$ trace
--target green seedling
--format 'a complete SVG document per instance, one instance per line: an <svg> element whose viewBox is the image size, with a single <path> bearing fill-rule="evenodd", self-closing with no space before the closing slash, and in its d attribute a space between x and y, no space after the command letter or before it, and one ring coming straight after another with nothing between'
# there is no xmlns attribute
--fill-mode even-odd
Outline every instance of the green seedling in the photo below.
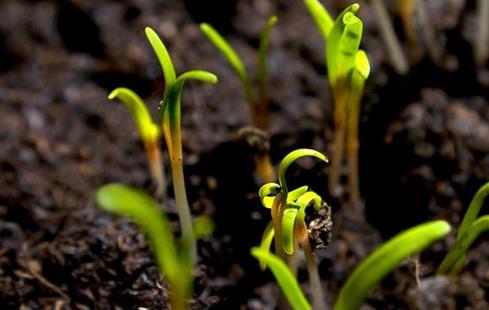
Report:
<svg viewBox="0 0 489 310"><path fill-rule="evenodd" d="M419 225L397 235L378 248L358 265L348 279L340 291L334 306L334 310L354 310L359 309L367 295L375 288L382 279L408 257L421 251L434 242L441 239L448 234L451 228L447 222L439 220Z"/></svg>
<svg viewBox="0 0 489 310"><path fill-rule="evenodd" d="M215 29L210 25L203 22L200 26L202 31L211 42L227 60L240 80L245 92L246 99L249 105L254 125L260 129L265 130L268 126L268 120L269 116L268 107L266 80L266 57L269 46L270 37L270 33L277 20L277 16L271 16L268 20L261 34L260 43L258 51L258 59L256 83L256 87L249 77L248 73L240 56L225 38Z"/></svg>
<svg viewBox="0 0 489 310"><path fill-rule="evenodd" d="M160 139L161 133L157 125L153 121L151 116L143 100L135 93L131 90L126 88L118 88L113 90L108 97L111 100L117 98L123 102L123 103L129 111L138 129L139 134L144 146L152 177L157 187L156 193L160 196L165 196L166 185L164 169L163 169L161 152L158 144Z"/></svg>
<svg viewBox="0 0 489 310"><path fill-rule="evenodd" d="M177 76L170 56L165 46L154 30L148 27L145 30L147 37L161 65L165 81L165 89L162 102L163 102L160 115L160 122L170 157L171 169L174 190L177 209L181 226L183 239L189 248L192 263L195 264L197 255L195 237L193 233L191 215L186 193L184 177L182 148L181 125L181 96L184 83L188 80L197 80L209 83L217 83L217 77L213 74L207 71L197 70L189 71Z"/></svg>
<svg viewBox="0 0 489 310"><path fill-rule="evenodd" d="M294 310L312 310L311 306L308 302L297 281L296 278L287 265L280 258L266 250L254 247L251 251L252 255L269 266L280 287L285 295L289 303Z"/></svg>
<svg viewBox="0 0 489 310"><path fill-rule="evenodd" d="M266 131L269 121L269 112L267 96L266 69L266 58L269 47L270 37L270 33L277 21L277 16L271 16L262 31L259 45L256 83L253 83L240 56L226 39L215 29L210 25L206 23L199 24L202 32L227 60L237 75L243 87L251 114L254 126L261 130ZM268 152L258 152L255 156L256 168L261 177L265 182L269 182L275 179L273 165L269 156Z"/></svg>
<svg viewBox="0 0 489 310"><path fill-rule="evenodd" d="M350 196L353 203L358 203L360 198L358 175L358 127L360 108L360 102L363 95L364 84L370 72L370 67L367 55L363 50L359 49L363 31L363 22L355 15L359 8L359 4L352 4L347 8L331 23L330 15L318 0L305 0L305 4L327 43L326 48L326 58L329 82L332 89L335 103L334 122L334 134L332 167L329 176L329 184L330 192L335 193L340 177L340 171L344 159L345 143L347 150L347 159L349 175L349 186Z"/></svg>
<svg viewBox="0 0 489 310"><path fill-rule="evenodd" d="M169 223L164 214L160 210L157 202L153 200L150 196L139 190L119 184L108 184L97 190L96 199L100 207L112 213L129 218L137 224L140 229L144 231L147 237L153 253L155 257L157 266L160 272L165 278L170 288L170 301L172 309L183 310L188 308L187 301L191 294L192 288L192 265L185 247L179 247L174 237Z"/></svg>
<svg viewBox="0 0 489 310"><path fill-rule="evenodd" d="M281 162L279 168L279 184L273 183L268 183L262 186L259 191L259 195L263 206L271 210L272 221L266 228L259 248L263 251L269 251L273 240L275 251L280 258L292 267L296 259L296 250L299 244L305 254L306 264L309 275L315 308L320 309L324 308L324 299L321 287L320 279L318 274L316 261L308 236L308 232L305 220L306 210L308 207L312 207L317 211L324 206L322 199L318 194L310 190L308 186L303 186L291 191L289 191L286 181L286 172L289 166L297 160L304 157L315 157L327 163L328 159L320 152L310 149L298 149L288 154ZM259 258L261 268L267 267L266 261Z"/></svg>
<svg viewBox="0 0 489 310"><path fill-rule="evenodd" d="M489 194L489 181L479 189L472 200L459 228L456 237L455 243L442 262L438 269L438 274L457 274L461 271L465 264L467 251L480 234L489 230L489 215L478 217L485 199Z"/></svg>

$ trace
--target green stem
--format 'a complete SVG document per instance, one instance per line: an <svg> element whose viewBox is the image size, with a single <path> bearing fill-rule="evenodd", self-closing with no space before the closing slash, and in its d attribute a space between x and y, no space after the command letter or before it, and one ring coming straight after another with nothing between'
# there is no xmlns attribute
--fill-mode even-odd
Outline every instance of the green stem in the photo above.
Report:
<svg viewBox="0 0 489 310"><path fill-rule="evenodd" d="M303 250L305 255L307 269L309 276L311 291L313 298L313 308L317 310L329 309L325 302L324 296L318 271L316 259L312 251L309 240L310 239L306 238L302 243Z"/></svg>
<svg viewBox="0 0 489 310"><path fill-rule="evenodd" d="M196 242L193 230L192 221L189 204L187 199L184 176L182 158L171 159L172 174L173 184L176 203L178 213L182 231L182 237L185 245L189 252L191 265L194 266L197 260L197 255Z"/></svg>

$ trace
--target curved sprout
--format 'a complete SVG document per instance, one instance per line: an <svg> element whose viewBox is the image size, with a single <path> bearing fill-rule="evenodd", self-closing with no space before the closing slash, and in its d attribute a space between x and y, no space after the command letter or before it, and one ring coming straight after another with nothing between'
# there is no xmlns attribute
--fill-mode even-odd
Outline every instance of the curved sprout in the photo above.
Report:
<svg viewBox="0 0 489 310"><path fill-rule="evenodd" d="M200 27L202 31L205 35L215 46L220 52L227 60L235 71L239 78L246 92L247 99L251 99L251 83L250 81L244 65L241 59L238 54L222 35L218 34L220 33L210 25L206 23L201 23Z"/></svg>
<svg viewBox="0 0 489 310"><path fill-rule="evenodd" d="M479 218L475 221L472 224L458 240L442 262L438 270L438 274L458 274L461 270L465 264L466 254L468 250L476 239L483 233L489 230L489 215L486 215Z"/></svg>
<svg viewBox="0 0 489 310"><path fill-rule="evenodd" d="M157 126L153 122L150 114L146 106L143 101L136 93L131 90L127 88L120 87L115 89L109 94L108 99L112 100L118 98L126 107L129 111L137 127L142 140L145 141L149 141L158 139L160 133Z"/></svg>
<svg viewBox="0 0 489 310"><path fill-rule="evenodd" d="M192 70L194 71L189 71L179 76L175 81L169 90L167 96L165 97L162 111L163 117L163 131L170 153L174 160L181 161L181 95L184 83L191 79L214 84L218 81L217 77L213 74L209 72L201 70Z"/></svg>
<svg viewBox="0 0 489 310"><path fill-rule="evenodd" d="M270 253L259 248L256 247L251 249L252 255L258 259L265 261L271 270L279 285L286 297L289 303L294 310L312 310L312 308L305 297L295 277L285 263L278 257Z"/></svg>
<svg viewBox="0 0 489 310"><path fill-rule="evenodd" d="M292 163L301 158L306 157L314 157L319 159L327 163L329 162L328 158L323 154L315 150L311 149L307 149L298 149L291 152L283 158L280 164L279 169L279 183L283 190L285 196L287 197L288 193L288 190L286 182L286 172L288 168Z"/></svg>
<svg viewBox="0 0 489 310"><path fill-rule="evenodd" d="M154 30L150 27L146 27L145 30L146 35L159 61L164 75L165 83L165 95L167 94L170 88L175 81L176 77L174 66L168 51L162 41Z"/></svg>
<svg viewBox="0 0 489 310"><path fill-rule="evenodd" d="M489 181L480 188L474 196L471 202L457 233L457 241L464 235L474 222L479 214L485 199L489 194Z"/></svg>
<svg viewBox="0 0 489 310"><path fill-rule="evenodd" d="M327 11L321 3L317 0L304 0L305 4L310 14L313 18L323 37L325 41L328 39L329 35L334 23L331 17Z"/></svg>
<svg viewBox="0 0 489 310"><path fill-rule="evenodd" d="M358 265L345 283L340 292L334 307L335 310L350 310L359 309L363 301L369 293L384 277L401 263L405 258L422 250L432 243L444 237L451 229L450 225L445 221L438 220L419 225L405 231L397 235L378 248Z"/></svg>
<svg viewBox="0 0 489 310"><path fill-rule="evenodd" d="M329 35L326 51L326 58L328 70L328 77L333 90L338 81L346 79L347 75L354 66L355 61L355 57L359 47L362 35L363 27L363 23L355 14L358 10L360 6L356 3L346 8L337 18L334 23Z"/></svg>
<svg viewBox="0 0 489 310"><path fill-rule="evenodd" d="M262 204L265 208L271 209L272 208L275 197L281 190L281 186L275 183L265 183L259 190L259 194L260 200Z"/></svg>
<svg viewBox="0 0 489 310"><path fill-rule="evenodd" d="M129 218L135 222L145 233L153 250L159 270L167 279L179 303L184 304L190 292L191 288L192 275L190 271L190 266L184 257L180 257L171 229L171 227L163 213L159 209L158 203L145 193L139 190L120 184L112 183L99 188L96 193L96 200L100 207L112 213Z"/></svg>
<svg viewBox="0 0 489 310"><path fill-rule="evenodd" d="M269 252L273 239L274 235L273 222L270 222L265 229L263 234L262 237L259 248L264 251ZM260 265L261 270L265 270L267 265L265 260L258 258Z"/></svg>

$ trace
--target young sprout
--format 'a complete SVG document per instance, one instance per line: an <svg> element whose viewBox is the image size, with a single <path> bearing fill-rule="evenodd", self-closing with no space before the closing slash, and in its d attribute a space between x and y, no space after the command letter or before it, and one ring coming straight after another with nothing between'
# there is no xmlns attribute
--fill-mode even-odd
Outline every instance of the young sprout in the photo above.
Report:
<svg viewBox="0 0 489 310"><path fill-rule="evenodd" d="M239 55L226 39L215 29L210 25L206 23L199 24L202 32L227 60L240 80L244 90L246 99L251 113L253 124L259 130L263 131L263 134L259 133L259 135L266 135L266 131L269 121L269 112L267 96L266 69L266 56L268 51L270 39L270 33L277 21L277 16L271 16L262 30L258 52L258 58L256 84L251 81L243 62ZM270 182L275 178L273 166L269 155L268 151L258 151L255 156L256 168L263 181ZM252 136L256 136L255 132L251 132L247 129L246 133L252 133Z"/></svg>
<svg viewBox="0 0 489 310"><path fill-rule="evenodd" d="M348 161L350 196L353 203L359 203L360 197L358 175L358 127L361 98L363 94L364 84L369 74L370 68L368 59L365 52L359 48L363 31L363 23L355 14L359 8L358 4L352 4L341 13L331 25L329 14L317 0L305 0L305 3L326 41L326 59L328 71L328 78L332 89L335 102L334 123L335 131L334 135L332 168L329 177L329 184L330 192L335 193L339 182L341 168L344 158L345 141L348 153Z"/></svg>
<svg viewBox="0 0 489 310"><path fill-rule="evenodd" d="M250 79L243 62L239 55L223 36L216 31L211 25L204 23L200 24L200 28L205 35L211 42L227 60L241 81L250 110L254 124L258 129L267 130L269 116L267 95L266 78L266 57L269 45L270 32L277 21L277 16L271 16L262 30L258 52L258 59L256 83L256 89L254 84Z"/></svg>
<svg viewBox="0 0 489 310"><path fill-rule="evenodd" d="M171 169L174 190L177 209L181 225L183 239L186 245L189 249L192 264L195 264L197 255L195 238L192 228L192 223L189 205L187 200L184 177L183 164L181 132L181 95L184 83L188 80L197 80L209 83L217 83L217 77L213 74L207 71L197 70L189 71L177 76L170 56L165 46L154 30L148 27L145 30L147 37L161 65L165 81L165 91L163 97L163 105L160 115L160 122L170 157Z"/></svg>
<svg viewBox="0 0 489 310"><path fill-rule="evenodd" d="M170 301L172 309L181 310L188 309L187 300L191 294L192 286L192 266L189 260L189 255L184 250L180 251L172 232L171 227L165 216L159 209L158 203L149 196L143 192L124 185L114 183L106 185L98 189L96 193L96 200L100 207L112 213L129 218L135 222L145 233L147 237L160 272L165 278L170 288Z"/></svg>
<svg viewBox="0 0 489 310"><path fill-rule="evenodd" d="M279 285L286 297L289 303L294 310L312 310L311 306L304 295L294 275L287 266L280 258L266 250L256 247L251 249L251 254L261 262L265 262L270 268Z"/></svg>
<svg viewBox="0 0 489 310"><path fill-rule="evenodd" d="M126 88L118 88L113 90L108 97L111 100L117 98L123 102L123 103L129 111L138 129L139 134L144 146L152 177L157 187L157 194L160 196L165 196L166 185L164 169L162 163L161 152L159 148L160 131L157 125L153 122L150 114L143 100L135 93L131 90Z"/></svg>
<svg viewBox="0 0 489 310"><path fill-rule="evenodd" d="M458 274L465 265L466 255L467 251L480 234L489 230L489 215L478 217L485 199L489 194L489 181L479 189L472 200L457 233L455 243L442 262L438 269L438 274Z"/></svg>
<svg viewBox="0 0 489 310"><path fill-rule="evenodd" d="M381 35L385 45L392 64L394 69L397 73L402 75L406 74L409 68L408 63L403 51L400 43L396 35L393 27L392 22L386 9L384 1L380 0L372 0L372 4L373 8Z"/></svg>
<svg viewBox="0 0 489 310"><path fill-rule="evenodd" d="M388 241L376 250L360 263L349 277L340 291L334 306L334 310L354 310L359 309L369 292L374 289L383 278L400 264L403 260L412 255L421 251L434 242L442 238L448 234L451 228L447 222L439 220L422 224L409 229L399 234Z"/></svg>
<svg viewBox="0 0 489 310"><path fill-rule="evenodd" d="M319 152L311 149L298 149L288 154L281 162L279 168L279 184L273 183L268 183L262 186L259 191L259 195L263 206L270 209L272 220L265 230L260 246L260 250L269 251L273 238L275 247L275 251L282 260L287 262L291 267L295 261L296 249L299 244L304 252L312 291L314 308L319 309L324 309L325 304L315 257L309 240L308 231L305 220L307 207L313 207L317 212L325 205L320 196L313 191L309 190L308 186L303 186L289 192L286 180L286 171L291 164L302 157L315 157L325 162L329 162L327 158ZM261 268L266 267L266 262L259 258Z"/></svg>

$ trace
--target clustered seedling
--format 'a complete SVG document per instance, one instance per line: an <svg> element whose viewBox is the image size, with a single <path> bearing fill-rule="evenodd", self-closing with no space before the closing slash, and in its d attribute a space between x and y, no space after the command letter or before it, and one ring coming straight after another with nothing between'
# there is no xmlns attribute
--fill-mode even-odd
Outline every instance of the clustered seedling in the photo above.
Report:
<svg viewBox="0 0 489 310"><path fill-rule="evenodd" d="M212 234L213 224L209 218L201 217L192 222L184 181L181 133L181 96L184 83L190 79L216 84L217 78L214 74L200 70L189 71L177 76L169 53L157 34L150 28L145 28L146 35L160 63L166 83L159 121L155 123L142 99L130 89L118 88L111 92L109 99L119 98L130 112L136 124L146 152L152 177L157 186L157 193L164 196L165 184L161 155L158 144L162 132L164 137L170 157L173 186L182 233L181 242L176 240L166 217L160 210L157 202L144 192L119 184L109 184L99 188L96 194L97 203L105 210L131 219L146 233L160 273L165 277L170 288L170 301L172 309L180 310L187 309L193 282L192 270L197 260L196 239ZM252 248L251 253L257 258L262 269L270 268L289 303L296 310L327 309L306 221L306 212L311 206L317 214L327 208L321 197L306 185L289 191L285 176L290 165L303 157L313 157L327 163L329 158L314 149L296 149L283 158L278 168L278 183L267 183L260 188L259 194L262 205L271 211L271 220L264 232L259 247ZM327 43L326 54L329 81L335 98L335 120L334 159L329 181L330 190L334 191L339 180L344 149L346 145L351 200L355 203L360 201L358 178L358 130L360 103L366 78L369 74L369 62L365 52L359 48L363 30L362 22L355 14L359 8L358 4L351 5L333 21L318 0L304 0ZM419 252L431 244L447 235L451 228L447 222L439 220L418 225L399 234L382 245L361 262L351 274L340 291L334 305L335 310L349 310L358 309L371 290L375 288L382 279L409 256ZM258 79L258 91L254 92L242 61L229 44L210 25L201 24L202 30L229 61L241 80L254 117L255 124L260 128L265 128L269 117L262 109L266 110L265 57L268 46L270 30L276 22L276 17L271 17L262 33L259 54ZM457 233L455 244L439 267L438 274L458 274L464 265L467 251L480 234L489 229L489 215L478 217L484 200L489 193L489 183L485 183L475 195ZM303 251L309 278L313 307L309 304L296 279L298 264L298 249ZM272 243L275 254L271 253Z"/></svg>
<svg viewBox="0 0 489 310"><path fill-rule="evenodd" d="M286 172L289 166L298 159L305 157L314 157L328 163L328 159L320 152L310 149L297 149L284 157L279 167L279 184L273 183L267 183L260 188L259 194L263 206L271 210L271 214L272 220L265 230L260 247L261 251L269 251L273 238L275 251L280 258L295 270L296 252L297 245L300 245L305 255L307 268L313 294L315 308L322 309L325 307L323 294L317 269L316 260L309 241L308 231L305 220L306 208L312 207L317 211L323 207L323 202L320 196L313 191L309 190L309 186L303 186L289 192L286 180ZM263 268L267 265L265 260L260 259L260 264Z"/></svg>
<svg viewBox="0 0 489 310"><path fill-rule="evenodd" d="M327 43L326 48L326 58L329 82L332 89L335 103L334 120L334 137L332 167L329 177L329 186L330 192L335 193L340 177L341 168L344 158L345 145L346 143L350 198L353 203L358 203L360 199L358 168L358 152L359 148L358 131L360 108L360 103L363 93L365 81L369 75L370 67L366 53L359 48L363 31L363 23L355 14L359 8L359 4L353 4L348 7L333 21L326 9L316 0L305 0L305 4L316 23L323 37Z"/></svg>
<svg viewBox="0 0 489 310"><path fill-rule="evenodd" d="M267 94L266 71L266 58L269 47L270 37L270 33L277 21L277 16L271 16L262 30L258 52L258 57L256 85L250 78L245 67L244 63L239 55L227 40L215 29L210 25L206 23L200 24L201 30L209 40L227 60L237 75L243 87L253 121L253 125L264 132L266 132L269 121L269 112ZM269 182L275 178L273 166L267 150L259 150L255 156L255 160L258 173L265 182Z"/></svg>
<svg viewBox="0 0 489 310"><path fill-rule="evenodd" d="M138 126L139 131L145 145L151 165L153 176L158 182L159 188L163 188L164 184L162 179L161 158L158 147L158 140L161 130L164 136L170 157L171 169L175 197L184 243L189 249L192 265L196 262L196 252L195 237L193 233L191 216L186 194L183 169L181 133L181 95L183 86L186 81L192 79L210 83L217 83L217 77L213 74L206 71L196 70L186 72L177 77L170 55L160 38L151 28L147 27L144 31L161 65L165 81L165 91L163 96L161 112L158 124L154 124L148 111L141 98L129 89L123 88L116 89L109 95L109 99L117 98L121 99L130 111Z"/></svg>
<svg viewBox="0 0 489 310"><path fill-rule="evenodd" d="M484 232L489 230L489 215L486 215L478 217L485 199L489 194L489 183L485 183L477 192L471 202L457 233L455 243L442 262L438 270L438 274L458 274L465 265L467 251L476 239Z"/></svg>

